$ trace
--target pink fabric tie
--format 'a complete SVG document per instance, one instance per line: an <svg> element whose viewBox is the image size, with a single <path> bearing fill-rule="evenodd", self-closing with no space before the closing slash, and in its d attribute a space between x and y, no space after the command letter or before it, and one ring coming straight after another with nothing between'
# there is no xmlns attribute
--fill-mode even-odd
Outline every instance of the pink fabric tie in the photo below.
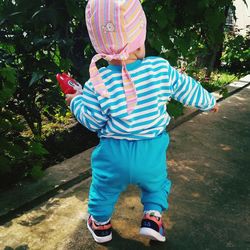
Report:
<svg viewBox="0 0 250 250"><path fill-rule="evenodd" d="M96 66L96 62L102 58L108 61L114 60L121 60L123 85L127 106L127 111L132 112L136 106L137 102L137 97L135 85L127 69L125 62L129 57L129 54L134 52L137 49L144 46L146 35L146 17L139 0L88 0L85 17L89 35L93 46L97 53L92 59L90 66L90 79L94 87L95 91L105 98L109 98L110 95Z"/></svg>
<svg viewBox="0 0 250 250"><path fill-rule="evenodd" d="M125 50L118 55L114 55L98 54L93 57L90 66L90 77L95 90L95 91L103 97L107 98L111 97L104 83L96 66L96 62L101 59L103 58L109 61L113 60L114 59L121 58L121 55L127 57ZM127 69L126 65L123 60L122 63L122 73L123 87L127 104L127 109L128 113L132 112L136 106L137 102L137 97L135 85Z"/></svg>
<svg viewBox="0 0 250 250"><path fill-rule="evenodd" d="M132 112L136 106L137 102L137 98L136 89L135 85L126 67L126 65L123 61L122 63L122 72L123 86L125 94L127 105L127 109L128 113Z"/></svg>

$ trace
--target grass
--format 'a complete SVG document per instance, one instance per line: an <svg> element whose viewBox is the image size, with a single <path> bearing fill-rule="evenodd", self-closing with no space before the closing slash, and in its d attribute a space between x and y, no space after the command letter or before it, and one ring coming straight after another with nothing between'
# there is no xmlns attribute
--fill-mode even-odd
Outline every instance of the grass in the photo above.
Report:
<svg viewBox="0 0 250 250"><path fill-rule="evenodd" d="M209 91L211 92L219 90L224 88L230 83L233 81L239 80L237 75L225 72L218 73L218 72L215 73L213 72L209 81L207 82L205 78L202 82L202 85Z"/></svg>
<svg viewBox="0 0 250 250"><path fill-rule="evenodd" d="M210 92L212 92L220 90L221 93L224 97L228 94L226 86L233 81L234 81L238 80L238 76L234 74L226 72L219 72L217 71L212 73L209 79L207 77L206 79L206 74L205 69L202 69L198 71L193 71L189 73L189 75L201 83L202 86ZM179 101L171 100L167 106L167 110L171 117L175 118L175 119L183 115L185 107L180 103L178 102Z"/></svg>

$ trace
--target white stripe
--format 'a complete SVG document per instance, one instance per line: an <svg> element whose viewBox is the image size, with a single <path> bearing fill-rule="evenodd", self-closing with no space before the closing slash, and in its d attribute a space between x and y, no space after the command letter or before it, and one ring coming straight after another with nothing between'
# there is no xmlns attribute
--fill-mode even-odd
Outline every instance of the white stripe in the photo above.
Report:
<svg viewBox="0 0 250 250"><path fill-rule="evenodd" d="M138 81L138 82L142 79L147 77L150 78L151 81L155 79L157 80L160 77L164 77L164 79L169 80L169 75L168 77L167 73L165 69L161 69L157 71L150 71L136 76L132 76L132 78L134 81ZM108 84L107 85L108 88L110 88L116 85L118 81L119 82L123 82L122 81L121 79L117 80L114 80ZM161 75L156 77L152 77L158 75L161 73L163 73L166 75ZM137 85L140 84L142 83L137 83ZM121 73L119 76L121 77ZM106 80L107 80L107 79L103 79ZM111 77L107 77L109 78ZM108 79L109 80L111 79Z"/></svg>
<svg viewBox="0 0 250 250"><path fill-rule="evenodd" d="M187 96L192 94L192 83L190 78L186 78L185 80L186 80L188 87L188 89L180 99L179 101L182 103L183 103L186 105L187 104L186 100L185 103L184 100Z"/></svg>
<svg viewBox="0 0 250 250"><path fill-rule="evenodd" d="M171 96L173 90L171 85L178 75L174 70L169 67L169 63L165 60L160 58L144 59L139 68L129 71L132 74L137 74L133 78L133 80L138 82L135 87L142 87L144 89L137 90L138 102L134 112L127 114L127 109L125 97L123 91L123 87L122 80L112 80L116 77L121 77L121 73L116 73L106 77L105 76L110 70L106 69L101 73L111 95L111 98L104 98L95 95L95 91L91 82L89 81L85 83L84 92L81 98L77 99L72 105L72 109L79 121L93 131L100 131L101 137L110 137L120 139L137 140L145 138L153 138L164 130L166 126L170 121L170 117L166 111L166 104ZM177 89L180 88L178 92L183 89L183 83L177 82ZM138 96L142 94L156 90L154 93L149 93L140 97ZM112 95L116 94L120 91L122 92L116 97L112 99ZM106 114L108 107L110 109L108 117ZM122 108L122 110L115 112L116 108ZM159 67L164 67L163 69L155 70ZM146 123L150 123L146 125L141 125L141 123ZM144 73L140 72L144 70L149 71ZM149 102L149 98L155 99ZM138 103L146 101L146 103L140 104ZM123 119L118 117L124 115ZM171 72L171 78L168 76ZM114 88L112 92L109 89ZM105 100L102 104L99 102ZM191 93L195 93L194 89ZM188 97L189 102L191 97ZM143 87L148 84L146 88Z"/></svg>
<svg viewBox="0 0 250 250"><path fill-rule="evenodd" d="M79 115L80 123L84 124L85 126L86 124L84 112L81 112Z"/></svg>
<svg viewBox="0 0 250 250"><path fill-rule="evenodd" d="M145 96L138 96L139 94L144 92L146 90L151 90L152 87L153 90L153 86L149 87L151 88L144 89L140 91L137 92L138 99L137 104L138 107L141 107L141 104L138 103L141 101L146 100L153 97L157 97L164 94L167 96L163 96L164 99L160 98L162 99L159 100L167 102L168 99L170 95L170 91L161 90L158 92L156 92L149 94ZM111 102L111 99L108 105L111 106L116 103L120 103L116 105L116 108L123 107L121 106L126 106L127 102L126 102L124 93L123 93L112 99L115 100ZM106 103L101 104L104 106L105 106L108 104ZM123 100L125 101L122 101Z"/></svg>
<svg viewBox="0 0 250 250"><path fill-rule="evenodd" d="M135 86L138 89L138 88L147 84L152 83L153 80L154 82L154 84L147 88L141 89L143 90L137 90L136 93L141 93L150 88L156 88L162 85L168 87L169 85L170 87L169 82L162 82L162 80L166 80L165 76L159 76L159 77L146 80L140 83L136 83ZM110 90L111 86L107 86L108 90L110 94L111 95L115 95L117 92L122 91L123 91L122 82L122 80L116 80L113 85L116 85L117 87L113 90L112 91ZM119 88L118 86L119 84L120 86ZM155 83L156 81L158 83Z"/></svg>
<svg viewBox="0 0 250 250"><path fill-rule="evenodd" d="M178 86L175 92L175 98L178 98L184 91L184 93L187 92L186 88L187 86L189 90L188 82L187 81L183 82L182 81L180 78L178 81Z"/></svg>
<svg viewBox="0 0 250 250"><path fill-rule="evenodd" d="M157 124L158 122L159 124L160 119L161 121L163 117L161 116L160 116L151 123L150 124L138 126L131 128L126 127L114 120L113 121L113 122L116 126L120 128L124 131L131 132L143 129L147 129ZM166 120L166 117L164 117L164 120Z"/></svg>
<svg viewBox="0 0 250 250"><path fill-rule="evenodd" d="M192 101L191 106L195 106L195 102L196 103L199 91L199 87L197 84L195 90L196 88L196 91L193 102Z"/></svg>
<svg viewBox="0 0 250 250"><path fill-rule="evenodd" d="M139 105L141 106L139 108L138 105L136 106L135 110L138 109L139 109L149 106L153 104L157 104L157 101L155 100L152 101L144 104ZM111 114L114 116L118 116L122 114L124 114L128 111L124 110L120 110L122 111L114 112Z"/></svg>
<svg viewBox="0 0 250 250"><path fill-rule="evenodd" d="M99 127L92 124L92 123L96 124L96 123L92 118L90 115L85 112L84 114L85 118L86 118L90 121L93 121L91 122L93 123L89 122L89 126L93 129L94 129L98 130L99 128Z"/></svg>
<svg viewBox="0 0 250 250"><path fill-rule="evenodd" d="M133 116L129 116L131 117L128 119L123 119L121 120L129 126L132 125L132 126L138 123L145 122L150 120L154 120L156 118L160 116L159 112L153 115L147 117L141 118L136 118L140 116L137 114ZM147 113L150 113L155 112L151 110L147 110ZM158 110L159 111L159 108L155 110L156 111Z"/></svg>
<svg viewBox="0 0 250 250"><path fill-rule="evenodd" d="M76 105L73 106L77 108L74 109L74 113L77 114L82 112L78 111L81 109L81 105L74 104Z"/></svg>
<svg viewBox="0 0 250 250"><path fill-rule="evenodd" d="M144 122L148 122L146 121L157 119L157 117L161 117L159 115L159 112L154 115L148 116L150 117L142 118L130 121L128 125L132 125L133 126L139 123ZM151 111L148 111L148 113L151 113ZM125 121L124 121L125 123L127 122Z"/></svg>
<svg viewBox="0 0 250 250"><path fill-rule="evenodd" d="M83 105L86 105L84 106L89 107L95 110L100 112L100 107L98 105L99 105L97 102L97 105L90 104L91 103L85 101L91 99L86 97L86 99L87 100L83 101Z"/></svg>
<svg viewBox="0 0 250 250"><path fill-rule="evenodd" d="M119 130L114 127L113 126L111 122L111 121L110 119L107 123L107 128L110 128L111 131L115 133L120 134L128 135L128 132L124 132L120 130ZM120 128L119 125L118 128Z"/></svg>
<svg viewBox="0 0 250 250"><path fill-rule="evenodd" d="M200 89L201 91L200 95L201 93L200 98L200 99L198 103L198 107L202 107L202 105L201 105L203 101L204 97L204 95L202 89Z"/></svg>

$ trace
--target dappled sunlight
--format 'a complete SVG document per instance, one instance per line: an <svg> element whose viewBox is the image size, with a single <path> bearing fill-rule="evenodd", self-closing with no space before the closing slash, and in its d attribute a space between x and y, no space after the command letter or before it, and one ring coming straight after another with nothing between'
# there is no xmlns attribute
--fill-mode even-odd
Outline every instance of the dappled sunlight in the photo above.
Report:
<svg viewBox="0 0 250 250"><path fill-rule="evenodd" d="M166 229L167 231L172 229L176 223L176 221L175 223L172 219L171 221L171 217L170 215L169 217L167 212L167 216L165 216L163 215L164 220L163 218L163 220L166 227Z"/></svg>
<svg viewBox="0 0 250 250"><path fill-rule="evenodd" d="M121 219L123 218L114 218L112 222L113 227L119 232L122 232L124 238L132 238L136 235L140 236L139 235L140 222L139 220L137 224L137 227L135 221L132 220L130 215L130 217L129 219L127 218ZM129 227L129 231L128 229Z"/></svg>
<svg viewBox="0 0 250 250"><path fill-rule="evenodd" d="M175 170L174 169L177 165L177 161L173 159L167 161L169 167L174 168L171 170Z"/></svg>
<svg viewBox="0 0 250 250"><path fill-rule="evenodd" d="M195 170L193 168L186 166L185 165L184 169L189 170L195 172Z"/></svg>
<svg viewBox="0 0 250 250"><path fill-rule="evenodd" d="M231 174L228 172L221 170L215 170L215 173L220 176L227 176L228 179L228 177L233 178L233 174Z"/></svg>
<svg viewBox="0 0 250 250"><path fill-rule="evenodd" d="M209 167L210 167L210 163L208 162L204 162L204 166Z"/></svg>
<svg viewBox="0 0 250 250"><path fill-rule="evenodd" d="M196 179L201 182L205 182L205 177L202 175L197 175Z"/></svg>
<svg viewBox="0 0 250 250"><path fill-rule="evenodd" d="M18 247L21 244L28 244L30 249L58 249L65 244L68 237L75 229L82 220L84 218L86 218L87 202L82 202L74 196L71 197L50 199L49 202L39 208L32 210L13 220L11 225L7 228L3 226L0 227L0 233L1 237L0 246L2 250L6 246L14 248Z"/></svg>
<svg viewBox="0 0 250 250"><path fill-rule="evenodd" d="M138 202L140 202L139 199L140 198L139 195L138 196L130 197L132 196L126 197L124 197L123 204L127 207L132 209L136 207L137 205L138 207Z"/></svg>
<svg viewBox="0 0 250 250"><path fill-rule="evenodd" d="M41 211L39 214L39 212L35 213L28 214L28 216L23 216L23 219L18 221L17 223L23 226L27 226L28 227L33 226L40 223L41 222L46 219L48 219L47 215Z"/></svg>
<svg viewBox="0 0 250 250"><path fill-rule="evenodd" d="M11 210L13 210L29 202L38 197L43 195L75 178L80 175L86 170L89 169L90 161L90 155L93 149L90 149L82 153L75 156L49 168L44 171L44 176L38 180L34 181L26 180L10 189L5 191L1 193L0 202L1 206L1 213L4 214ZM62 193L66 189L62 189L58 190L58 193ZM12 198L15 197L15 199Z"/></svg>
<svg viewBox="0 0 250 250"><path fill-rule="evenodd" d="M221 96L221 94L217 92L214 92L213 94L216 99L220 98Z"/></svg>
<svg viewBox="0 0 250 250"><path fill-rule="evenodd" d="M241 88L239 87L244 87L245 86L247 82L243 81L236 81L234 82L229 84L230 87Z"/></svg>
<svg viewBox="0 0 250 250"><path fill-rule="evenodd" d="M242 101L245 101L247 99L239 96L235 96L235 99Z"/></svg>
<svg viewBox="0 0 250 250"><path fill-rule="evenodd" d="M112 217L113 237L112 241L106 244L101 245L94 242L91 235L87 229L86 224L78 224L73 233L69 234L68 238L68 242L65 246L64 250L79 249L122 249L150 249L152 244L156 244L158 243L153 243L148 239L139 235L140 226L143 213L143 207L140 200L140 189L133 185L129 185L127 191L122 193L115 207L114 213ZM174 226L174 222L169 219L168 212L163 214L165 224L166 224L168 230ZM165 249L164 244L168 244L163 242L161 249ZM129 248L125 248L126 245Z"/></svg>
<svg viewBox="0 0 250 250"><path fill-rule="evenodd" d="M183 175L178 176L185 181L189 182L191 180L189 178Z"/></svg>
<svg viewBox="0 0 250 250"><path fill-rule="evenodd" d="M180 179L186 183L190 183L193 181L201 182L205 183L205 178L203 174L198 172L200 170L199 165L199 161L193 160L174 160L172 159L168 161L169 168L169 172L173 179ZM205 167L210 167L211 164L208 162L202 162L202 166Z"/></svg>
<svg viewBox="0 0 250 250"><path fill-rule="evenodd" d="M224 151L232 151L232 147L228 145L223 144L219 144L220 148Z"/></svg>
<svg viewBox="0 0 250 250"><path fill-rule="evenodd" d="M195 192L191 193L192 197L196 198L200 198L201 195L199 193Z"/></svg>
<svg viewBox="0 0 250 250"><path fill-rule="evenodd" d="M181 170L192 171L190 172L195 172L195 169L190 167L190 166L194 166L197 161L191 160L178 160L180 161L172 159L168 161L168 165L170 169L171 167L171 171L176 172Z"/></svg>

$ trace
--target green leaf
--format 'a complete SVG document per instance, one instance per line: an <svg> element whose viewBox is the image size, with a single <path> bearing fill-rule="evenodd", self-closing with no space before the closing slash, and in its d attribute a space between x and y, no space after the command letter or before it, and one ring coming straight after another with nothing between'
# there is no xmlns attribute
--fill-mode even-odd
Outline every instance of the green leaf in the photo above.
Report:
<svg viewBox="0 0 250 250"><path fill-rule="evenodd" d="M2 155L0 155L0 175L3 174L10 172L11 172L11 168L10 159L9 159L6 157Z"/></svg>
<svg viewBox="0 0 250 250"><path fill-rule="evenodd" d="M38 156L42 156L48 154L48 152L43 146L40 142L31 142L30 145L30 150L31 154Z"/></svg>
<svg viewBox="0 0 250 250"><path fill-rule="evenodd" d="M166 17L167 13L166 15L166 10L162 8L157 14L156 18L158 19L156 19L158 26L162 29L163 29L167 26L168 22L167 15Z"/></svg>
<svg viewBox="0 0 250 250"><path fill-rule="evenodd" d="M7 66L1 69L0 70L0 76L1 76L7 81L11 83L16 83L17 79L16 70L14 68Z"/></svg>
<svg viewBox="0 0 250 250"><path fill-rule="evenodd" d="M20 12L14 12L9 15L10 16L16 16L22 14L22 12L18 11Z"/></svg>
<svg viewBox="0 0 250 250"><path fill-rule="evenodd" d="M183 108L184 110L183 104L180 103L180 102L173 100L171 100L167 105L167 109L169 114L171 115L169 116L176 118L182 115L183 115Z"/></svg>
<svg viewBox="0 0 250 250"><path fill-rule="evenodd" d="M11 124L10 121L5 118L0 117L0 132L3 133L3 132L9 130L7 129L11 128Z"/></svg>
<svg viewBox="0 0 250 250"><path fill-rule="evenodd" d="M72 1L66 0L65 3L68 11L70 15L70 16L77 17L80 21L84 16L84 8L79 6L80 1Z"/></svg>
<svg viewBox="0 0 250 250"><path fill-rule="evenodd" d="M0 106L4 106L5 103L9 101L13 94L15 90L13 89L6 88L0 91Z"/></svg>
<svg viewBox="0 0 250 250"><path fill-rule="evenodd" d="M7 138L6 138L2 136L0 138L0 143L1 147L0 148L0 152L4 152L5 150L9 150L11 146L10 147L10 143Z"/></svg>
<svg viewBox="0 0 250 250"><path fill-rule="evenodd" d="M68 71L71 67L73 63L72 62L71 60L67 58L68 59L65 59L61 58L60 64L60 68L64 70L64 71Z"/></svg>
<svg viewBox="0 0 250 250"><path fill-rule="evenodd" d="M16 90L17 84L17 78L15 69L12 68L8 66L1 69L0 70L0 80L2 76L2 90L0 87L0 107L3 107L10 99L13 95ZM1 85L1 81L0 83Z"/></svg>
<svg viewBox="0 0 250 250"><path fill-rule="evenodd" d="M40 14L43 10L44 9L40 9L34 13L31 17L31 19L33 19Z"/></svg>
<svg viewBox="0 0 250 250"><path fill-rule="evenodd" d="M159 39L158 37L155 37L154 33L150 32L148 36L148 40L152 48L153 48L159 52L160 54L161 50L163 44Z"/></svg>
<svg viewBox="0 0 250 250"><path fill-rule="evenodd" d="M29 87L33 85L33 84L41 79L44 75L42 72L33 72L32 75L32 77L29 83Z"/></svg>
<svg viewBox="0 0 250 250"><path fill-rule="evenodd" d="M3 18L0 20L0 26L3 25L6 20L7 19Z"/></svg>
<svg viewBox="0 0 250 250"><path fill-rule="evenodd" d="M23 154L24 150L21 146L17 145L18 144L11 143L9 148L7 152L8 155L14 160L18 160L23 158Z"/></svg>
<svg viewBox="0 0 250 250"><path fill-rule="evenodd" d="M37 164L33 166L30 172L31 177L36 180L37 180L42 177L44 176L44 172L43 172L41 164Z"/></svg>

